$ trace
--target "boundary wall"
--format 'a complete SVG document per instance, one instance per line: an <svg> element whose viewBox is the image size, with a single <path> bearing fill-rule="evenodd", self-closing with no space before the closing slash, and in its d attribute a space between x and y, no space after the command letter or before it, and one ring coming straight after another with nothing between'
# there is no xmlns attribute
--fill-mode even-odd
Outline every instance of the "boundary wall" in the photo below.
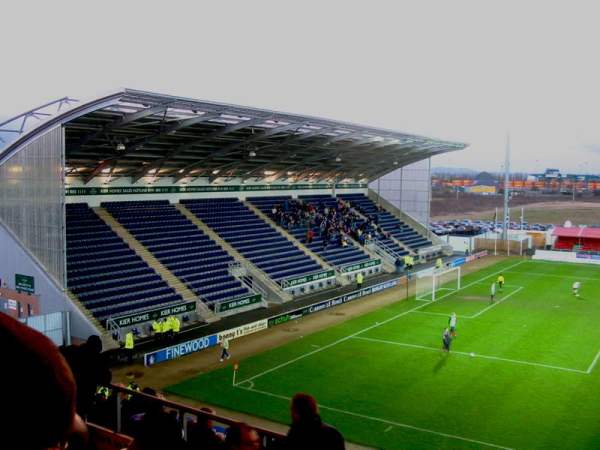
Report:
<svg viewBox="0 0 600 450"><path fill-rule="evenodd" d="M147 353L143 355L144 365L149 366L175 359L218 345L225 338L234 339L254 333L331 308L338 306L363 297L404 284L414 278L416 274L410 274L408 280L406 275L337 296L289 311L237 327L194 339ZM486 256L488 252L484 251L467 256L454 259L448 263L448 267L457 267ZM431 267L423 271L432 271Z"/></svg>

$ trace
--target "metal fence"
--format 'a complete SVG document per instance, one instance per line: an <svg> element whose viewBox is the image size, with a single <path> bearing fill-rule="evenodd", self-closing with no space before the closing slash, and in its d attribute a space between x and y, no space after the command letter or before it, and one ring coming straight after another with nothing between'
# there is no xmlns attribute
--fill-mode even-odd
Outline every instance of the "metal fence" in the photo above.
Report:
<svg viewBox="0 0 600 450"><path fill-rule="evenodd" d="M70 344L69 319L68 312L56 312L54 313L26 317L19 320L34 329L42 333L54 342L54 344L58 346Z"/></svg>
<svg viewBox="0 0 600 450"><path fill-rule="evenodd" d="M130 390L124 387L116 385L111 385L112 395L111 397L114 402L113 416L108 418L107 423L98 424L118 433L127 433L124 412L124 407L127 401L125 400L128 396L132 399L142 400L145 404L152 405L159 405L169 411L174 412L181 427L184 439L187 439L188 424L200 418L211 420L216 424L221 426L228 427L239 425L241 422L232 418L217 414L213 414L184 404L164 399L154 396ZM259 434L262 446L261 448L267 450L276 448L280 448L285 436L279 433L260 427L249 424Z"/></svg>

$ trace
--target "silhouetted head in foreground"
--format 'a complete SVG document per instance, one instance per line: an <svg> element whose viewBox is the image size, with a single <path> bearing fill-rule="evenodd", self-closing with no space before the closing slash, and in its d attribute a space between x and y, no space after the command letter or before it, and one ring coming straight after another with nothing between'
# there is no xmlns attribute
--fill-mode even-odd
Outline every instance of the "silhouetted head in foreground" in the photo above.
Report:
<svg viewBox="0 0 600 450"><path fill-rule="evenodd" d="M75 411L76 387L73 375L67 363L56 347L47 337L0 312L0 351L6 364L0 372L0 385L4 386L5 403L10 409L10 413L4 415L0 426L3 442L12 442L13 448L32 450L38 450L63 447L69 436L76 431L85 431L85 426Z"/></svg>

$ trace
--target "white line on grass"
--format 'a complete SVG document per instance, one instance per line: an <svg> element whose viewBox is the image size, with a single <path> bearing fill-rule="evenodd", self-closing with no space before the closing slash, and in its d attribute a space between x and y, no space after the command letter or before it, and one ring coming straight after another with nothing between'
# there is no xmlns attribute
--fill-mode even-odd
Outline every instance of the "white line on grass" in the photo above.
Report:
<svg viewBox="0 0 600 450"><path fill-rule="evenodd" d="M505 450L513 450L511 448L478 440L424 428L402 423L367 415L328 406L319 403L319 407L322 409L344 414L385 424L398 427L431 434L448 438L472 443L484 446ZM289 402L292 399L289 397L257 389L244 387L236 385L237 388L243 389L252 392L281 399Z"/></svg>
<svg viewBox="0 0 600 450"><path fill-rule="evenodd" d="M518 360L486 355L474 354L473 357L507 362L517 364L533 366L584 374L588 374L588 371L557 366L540 363ZM363 337L358 336L353 338L363 340L405 347L421 349L438 352L442 352L442 349L433 347L404 343L373 338ZM452 351L449 353L472 357L469 352Z"/></svg>
<svg viewBox="0 0 600 450"><path fill-rule="evenodd" d="M467 316L457 316L457 318L466 319L472 319L476 318L490 309L496 306L504 301L524 288L523 286L514 286L518 288L507 295L491 305L483 309L477 313L473 315ZM449 314L417 310L418 311L411 311L414 313L424 314L431 315L449 317Z"/></svg>
<svg viewBox="0 0 600 450"><path fill-rule="evenodd" d="M505 272L512 273L524 274L529 275L551 277L565 279L577 279L591 281L600 281L600 278L585 277L574 275L559 275L539 272L523 271L510 271L508 270Z"/></svg>
<svg viewBox="0 0 600 450"><path fill-rule="evenodd" d="M588 368L587 371L588 374L591 374L600 357L600 350L596 355L596 356Z"/></svg>
<svg viewBox="0 0 600 450"><path fill-rule="evenodd" d="M479 317L479 316L496 306L500 304L509 298L513 295L519 292L523 289L523 287L519 287L514 291L498 300L498 301L493 303L475 314L470 316L471 319Z"/></svg>
<svg viewBox="0 0 600 450"><path fill-rule="evenodd" d="M383 321L370 326L332 342L319 348L306 353L259 373L240 382L238 384L245 382L250 381L277 370L302 359L332 347L338 344L346 341L365 332L383 325L424 307L434 302L427 302L408 310L395 315ZM504 272L509 269L524 263L527 260L522 260L499 271L486 275L480 279L462 286L459 290L463 290L464 289L494 275ZM458 291L458 290L455 290L438 298L434 301L438 301L445 297Z"/></svg>
<svg viewBox="0 0 600 450"><path fill-rule="evenodd" d="M504 284L503 286L508 288L515 287L522 287L524 286L508 284ZM490 286L489 283L479 282L475 284L478 284L485 285L489 287ZM523 272L518 272L521 273Z"/></svg>
<svg viewBox="0 0 600 450"><path fill-rule="evenodd" d="M450 314L444 313L433 312L417 310L412 312L416 313L430 315L438 316L442 316L448 318L450 317ZM472 317L470 316L463 316L457 315L456 317L460 319L468 319Z"/></svg>

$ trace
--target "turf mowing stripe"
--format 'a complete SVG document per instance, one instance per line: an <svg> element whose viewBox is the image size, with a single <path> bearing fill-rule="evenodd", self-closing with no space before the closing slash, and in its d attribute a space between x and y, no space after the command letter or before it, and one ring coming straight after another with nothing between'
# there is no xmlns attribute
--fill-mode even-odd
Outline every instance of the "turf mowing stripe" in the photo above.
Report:
<svg viewBox="0 0 600 450"><path fill-rule="evenodd" d="M489 310L498 305L509 298L513 295L519 292L524 288L521 286L514 291L507 295L503 297L498 301L488 306L477 313L468 317L469 318L473 319L478 317Z"/></svg>
<svg viewBox="0 0 600 450"><path fill-rule="evenodd" d="M382 423L388 425L436 435L452 439L459 440L497 449L508 450L514 450L512 448L490 443L483 441L464 437L411 425L371 416L324 405L319 402L318 406L323 409L356 417ZM252 392L281 399L287 402L291 401L291 397L281 395L253 388L248 388L238 385L235 387Z"/></svg>
<svg viewBox="0 0 600 450"><path fill-rule="evenodd" d="M590 365L587 370L587 373L590 374L593 370L600 357L600 350Z"/></svg>
<svg viewBox="0 0 600 450"><path fill-rule="evenodd" d="M494 356L475 354L472 357L469 352L451 351L450 354L457 354L474 358L480 358L508 362L518 364L527 365L571 372L585 374L589 374L589 369L586 371L558 366L519 360L505 358ZM404 343L373 338L370 338L357 336L353 338L368 341L369 341L394 345L411 348L423 349L438 352L442 352L443 350L438 348L413 344Z"/></svg>
<svg viewBox="0 0 600 450"><path fill-rule="evenodd" d="M416 307L393 316L383 321L370 326L321 347L280 364L257 374L238 383L239 384L250 381L284 367L297 361L332 347L365 332L380 326L397 319L405 315L418 310L434 302L426 302ZM456 290L442 296L434 301L438 301L458 291L471 286L485 279L522 264L527 260L523 260L516 263L491 274L489 274L473 282L467 284Z"/></svg>

